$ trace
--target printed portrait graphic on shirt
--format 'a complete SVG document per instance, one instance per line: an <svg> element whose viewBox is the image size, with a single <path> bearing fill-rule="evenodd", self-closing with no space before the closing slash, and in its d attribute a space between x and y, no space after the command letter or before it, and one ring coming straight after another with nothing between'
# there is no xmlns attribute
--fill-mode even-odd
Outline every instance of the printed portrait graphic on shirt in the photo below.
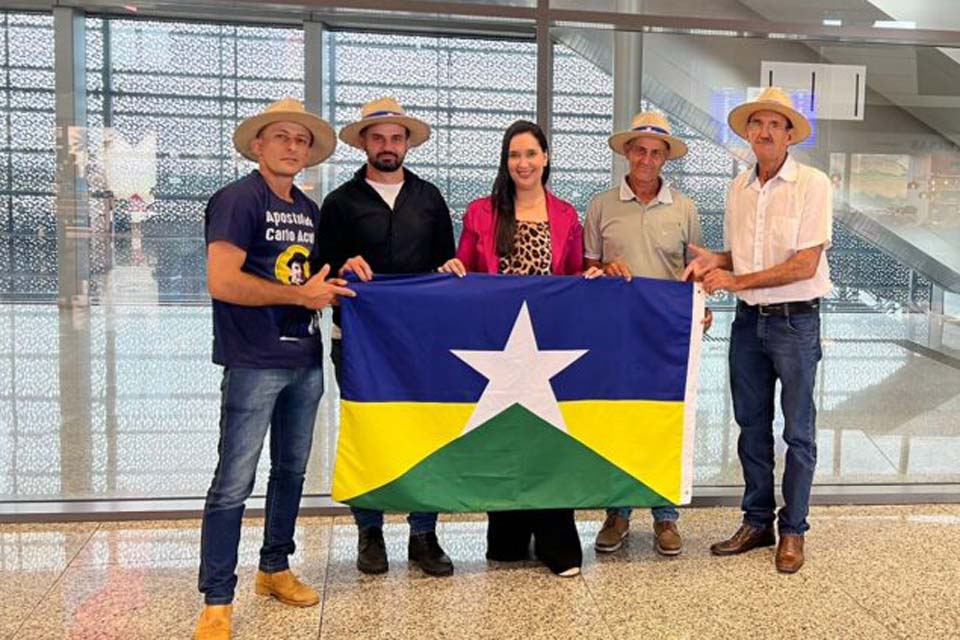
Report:
<svg viewBox="0 0 960 640"><path fill-rule="evenodd" d="M285 284L296 285L303 285L311 276L308 258L309 254L308 248L296 244L292 244L279 254L275 264L275 276L277 280Z"/></svg>
<svg viewBox="0 0 960 640"><path fill-rule="evenodd" d="M275 308L275 316L280 332L281 341L297 340L318 334L320 326L320 312L311 312L305 308L284 306ZM305 284L311 275L309 260L309 250L303 246L294 244L289 246L277 257L274 270L276 279L284 284L298 286Z"/></svg>

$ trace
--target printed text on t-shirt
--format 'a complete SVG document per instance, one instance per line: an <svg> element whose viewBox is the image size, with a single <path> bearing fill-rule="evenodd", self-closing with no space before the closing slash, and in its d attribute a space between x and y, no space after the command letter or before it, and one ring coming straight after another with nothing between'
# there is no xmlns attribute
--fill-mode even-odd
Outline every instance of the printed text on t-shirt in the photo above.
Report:
<svg viewBox="0 0 960 640"><path fill-rule="evenodd" d="M292 243L293 242L310 245L314 240L314 223L310 217L301 213L277 211L266 211L266 221L270 226L266 227L265 236L266 241L272 241ZM295 225L310 228L309 232L301 229L295 231L287 228L277 228L278 225Z"/></svg>

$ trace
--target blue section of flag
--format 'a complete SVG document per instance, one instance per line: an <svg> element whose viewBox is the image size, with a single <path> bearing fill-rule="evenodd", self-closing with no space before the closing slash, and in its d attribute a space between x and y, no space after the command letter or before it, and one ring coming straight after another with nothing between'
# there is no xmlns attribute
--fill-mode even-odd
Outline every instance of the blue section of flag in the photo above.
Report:
<svg viewBox="0 0 960 640"><path fill-rule="evenodd" d="M619 277L588 280L578 277L481 275L472 273L463 278L442 274L414 276L376 276L372 282L351 284L358 296L341 300L345 376L342 398L362 402L477 402L488 380L452 354L450 350L503 350L523 302L527 303L539 350L585 349L589 352L551 380L557 400L644 400L683 401L686 383L693 294L691 284L640 278L627 282Z"/></svg>

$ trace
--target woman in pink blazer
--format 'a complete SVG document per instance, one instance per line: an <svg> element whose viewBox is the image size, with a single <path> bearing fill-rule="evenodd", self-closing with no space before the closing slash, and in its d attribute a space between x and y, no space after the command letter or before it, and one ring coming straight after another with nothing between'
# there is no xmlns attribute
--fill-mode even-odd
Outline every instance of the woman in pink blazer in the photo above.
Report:
<svg viewBox="0 0 960 640"><path fill-rule="evenodd" d="M583 230L573 206L550 193L545 187L550 171L546 139L538 124L519 120L507 130L504 139L499 170L491 196L475 200L467 207L456 257L441 267L441 271L463 275L468 272L491 273L510 273L520 275L580 275L583 267ZM588 277L599 275L591 270Z"/></svg>
<svg viewBox="0 0 960 640"><path fill-rule="evenodd" d="M514 247L510 240L515 238L518 228L531 223L542 223L547 229L549 241L549 262L545 256L540 256L540 266L549 268L546 274L561 275L578 275L582 272L583 254L583 230L576 211L571 204L558 198L541 186L540 193L531 208L541 215L536 218L526 220L515 217L511 220L504 221L495 213L493 196L478 199L469 204L464 217L463 226L456 257L462 265L464 272L495 273L522 273L523 269L502 268L501 261ZM502 256L498 250L498 243L503 243L503 249L510 249ZM549 165L542 170L545 176L549 171ZM498 232L503 234L503 238L498 237Z"/></svg>
<svg viewBox="0 0 960 640"><path fill-rule="evenodd" d="M510 126L504 135L499 170L490 196L476 200L467 207L456 257L444 264L439 270L461 276L469 272L522 275L581 275L583 259L583 231L574 207L550 193L545 186L550 172L547 139L538 124L520 120ZM556 574L565 577L578 576L582 562L582 552L572 509L490 511L487 538L487 559L499 561L519 561L529 559L530 542L533 538L536 556ZM584 275L590 279L603 274L599 269L593 268Z"/></svg>

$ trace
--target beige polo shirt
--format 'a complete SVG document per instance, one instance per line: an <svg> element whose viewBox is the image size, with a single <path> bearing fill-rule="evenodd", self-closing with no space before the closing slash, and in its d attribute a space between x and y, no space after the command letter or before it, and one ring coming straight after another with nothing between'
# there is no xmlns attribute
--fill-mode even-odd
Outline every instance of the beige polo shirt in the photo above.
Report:
<svg viewBox="0 0 960 640"><path fill-rule="evenodd" d="M686 265L685 251L688 244L702 245L701 231L697 211L692 200L670 187L666 180L661 177L661 188L654 200L646 204L640 202L630 188L625 176L619 186L597 195L590 201L584 229L585 258L608 263L621 258L634 276L674 280L679 280Z"/></svg>
<svg viewBox="0 0 960 640"><path fill-rule="evenodd" d="M789 155L777 174L761 186L754 167L735 177L728 193L724 225L724 249L731 252L734 271L738 275L765 270L787 261L800 250L823 245L824 249L813 277L782 286L744 290L735 294L750 305L812 300L826 296L832 289L826 252L832 242L832 185L828 176L819 170L797 162Z"/></svg>

